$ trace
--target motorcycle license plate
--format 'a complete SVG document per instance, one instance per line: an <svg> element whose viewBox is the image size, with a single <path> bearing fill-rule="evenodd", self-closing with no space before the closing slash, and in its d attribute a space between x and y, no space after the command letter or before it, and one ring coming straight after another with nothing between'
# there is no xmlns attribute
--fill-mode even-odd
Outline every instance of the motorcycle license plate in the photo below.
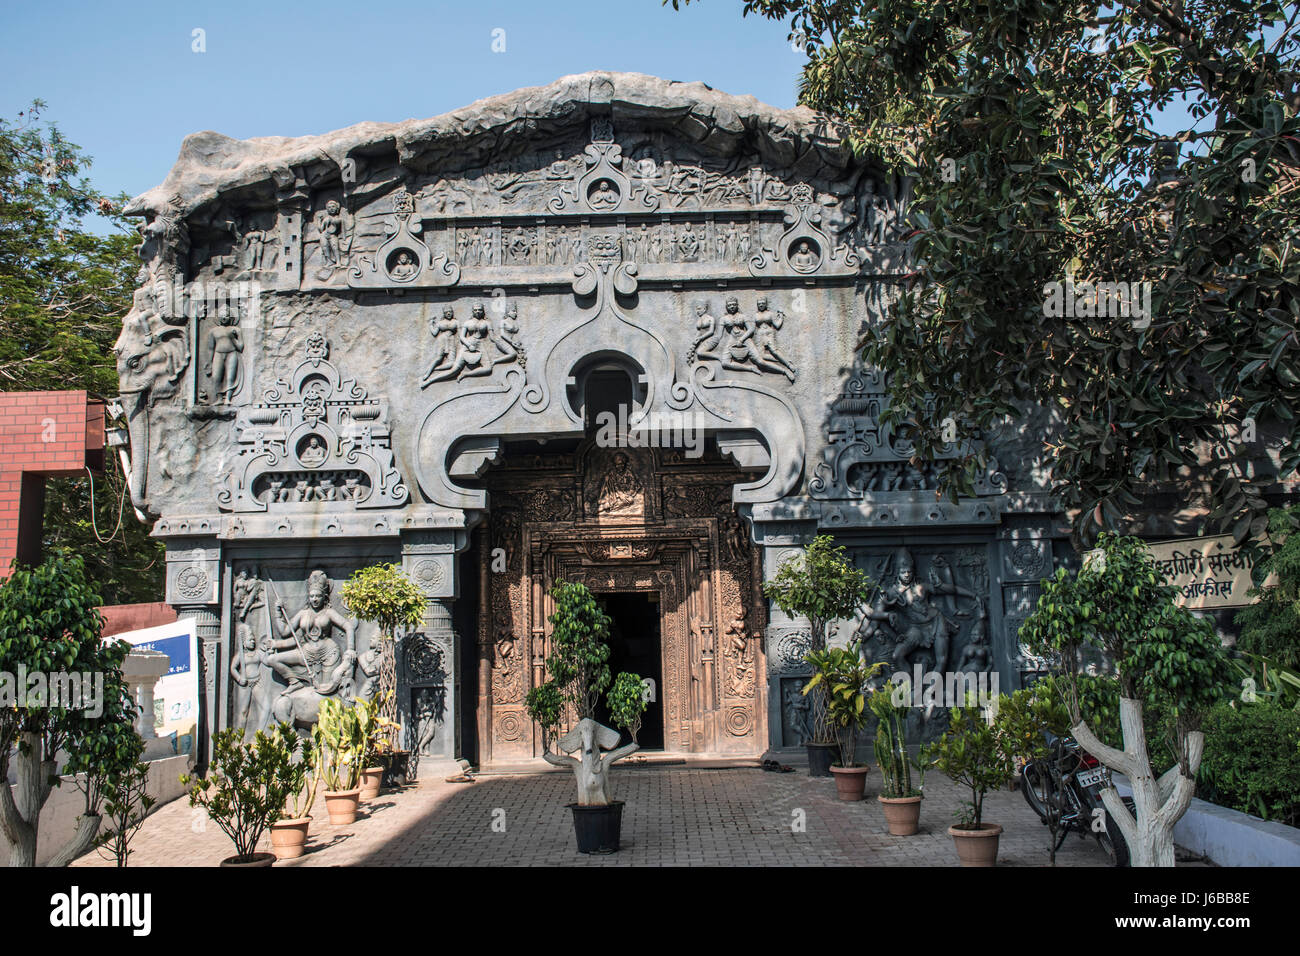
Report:
<svg viewBox="0 0 1300 956"><path fill-rule="evenodd" d="M1076 778L1078 785L1085 788L1095 786L1104 782L1105 776L1105 767L1100 767L1085 772L1079 773Z"/></svg>

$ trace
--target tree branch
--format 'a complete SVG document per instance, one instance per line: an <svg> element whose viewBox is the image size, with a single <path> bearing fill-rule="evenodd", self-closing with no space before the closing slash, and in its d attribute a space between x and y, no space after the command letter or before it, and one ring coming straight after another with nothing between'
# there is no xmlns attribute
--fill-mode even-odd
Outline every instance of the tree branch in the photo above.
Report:
<svg viewBox="0 0 1300 956"><path fill-rule="evenodd" d="M1082 747L1108 767L1131 777L1133 776L1133 762L1129 754L1102 743L1088 727L1085 721L1081 721L1071 728L1072 734Z"/></svg>

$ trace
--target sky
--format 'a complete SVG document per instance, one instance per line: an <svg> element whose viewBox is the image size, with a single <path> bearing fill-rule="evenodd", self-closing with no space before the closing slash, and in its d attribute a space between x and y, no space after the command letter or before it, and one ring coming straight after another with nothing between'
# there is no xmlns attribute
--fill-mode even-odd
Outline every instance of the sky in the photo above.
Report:
<svg viewBox="0 0 1300 956"><path fill-rule="evenodd" d="M316 0L304 4L275 0L136 0L132 2L49 0L0 0L7 8L0 23L0 112L11 121L36 98L47 101L45 116L92 158L91 183L104 193L138 195L163 181L188 133L209 129L237 138L320 134L361 122L434 117L482 98L590 70L643 72L674 80L699 81L726 92L751 95L780 109L795 106L797 76L804 56L790 48L788 26L741 14L741 0L701 0L677 12L655 0L383 0ZM194 52L198 29L206 52Z"/></svg>

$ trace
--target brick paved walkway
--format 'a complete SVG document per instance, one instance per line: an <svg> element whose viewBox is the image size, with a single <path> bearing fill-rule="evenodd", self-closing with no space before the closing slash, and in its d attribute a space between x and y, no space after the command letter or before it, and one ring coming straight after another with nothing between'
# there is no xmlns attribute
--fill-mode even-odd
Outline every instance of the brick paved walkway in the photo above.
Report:
<svg viewBox="0 0 1300 956"><path fill-rule="evenodd" d="M301 860L277 865L486 866L631 866L730 865L753 866L899 865L956 866L956 855L947 829L962 796L945 777L928 776L919 833L911 837L890 837L874 795L879 787L879 772L868 775L868 800L854 804L836 801L833 781L747 768L705 769L628 766L614 771L615 797L625 800L621 853L587 857L577 853L568 803L576 798L571 772L479 776L474 784L428 782L379 796L352 827L331 827L318 800L308 853ZM131 866L210 866L233 854L232 844L218 828L183 798L159 809L134 839ZM1018 792L1000 791L986 797L985 819L1003 824L999 862L1003 865L1047 865L1046 831ZM1094 840L1070 836L1058 857L1058 866L1105 866L1107 861ZM73 865L112 865L93 853ZM804 811L807 830L794 833L795 810Z"/></svg>

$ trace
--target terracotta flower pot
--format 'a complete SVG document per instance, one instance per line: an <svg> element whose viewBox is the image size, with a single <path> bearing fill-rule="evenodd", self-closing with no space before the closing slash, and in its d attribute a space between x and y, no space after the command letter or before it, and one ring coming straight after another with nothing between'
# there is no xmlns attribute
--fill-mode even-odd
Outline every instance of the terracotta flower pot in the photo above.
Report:
<svg viewBox="0 0 1300 956"><path fill-rule="evenodd" d="M349 825L355 822L360 798L360 787L345 791L327 791L323 794L331 825L341 826Z"/></svg>
<svg viewBox="0 0 1300 956"><path fill-rule="evenodd" d="M993 867L996 863L1000 835L1003 828L996 824L984 823L977 829L964 828L957 826L950 827L948 832L953 838L962 867Z"/></svg>
<svg viewBox="0 0 1300 956"><path fill-rule="evenodd" d="M296 859L303 855L309 831L311 817L281 820L271 825L270 834L273 853L278 860Z"/></svg>
<svg viewBox="0 0 1300 956"><path fill-rule="evenodd" d="M274 853L255 853L248 857L235 856L222 860L220 864L221 868L269 867L275 863L277 858Z"/></svg>
<svg viewBox="0 0 1300 956"><path fill-rule="evenodd" d="M835 779L838 799L847 802L862 801L865 791L865 779L870 767L863 765L856 765L846 768L832 765L829 769Z"/></svg>
<svg viewBox="0 0 1300 956"><path fill-rule="evenodd" d="M922 796L889 798L882 795L877 798L882 806L890 834L903 836L914 835L918 829Z"/></svg>
<svg viewBox="0 0 1300 956"><path fill-rule="evenodd" d="M360 800L367 801L374 799L379 795L385 770L384 766L376 766L362 770L360 784Z"/></svg>

